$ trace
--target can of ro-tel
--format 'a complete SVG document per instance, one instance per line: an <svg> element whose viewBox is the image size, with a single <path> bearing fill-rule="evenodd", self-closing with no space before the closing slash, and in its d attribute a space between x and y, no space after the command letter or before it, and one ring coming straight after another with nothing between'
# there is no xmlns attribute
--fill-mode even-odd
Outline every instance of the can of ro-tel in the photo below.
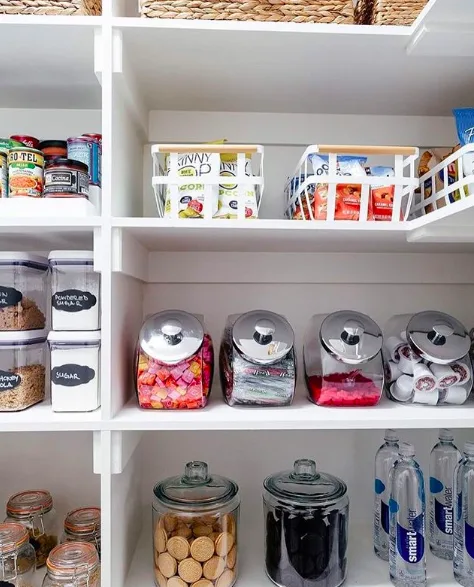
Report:
<svg viewBox="0 0 474 587"><path fill-rule="evenodd" d="M67 138L68 159L76 160L86 164L88 167L90 185L101 186L101 143L98 138L82 136L80 137Z"/></svg>
<svg viewBox="0 0 474 587"><path fill-rule="evenodd" d="M0 151L0 198L8 198L8 170L7 153Z"/></svg>
<svg viewBox="0 0 474 587"><path fill-rule="evenodd" d="M24 147L17 147L10 150L8 154L8 177L9 197L42 197L43 193L44 157L42 152L35 149Z"/></svg>

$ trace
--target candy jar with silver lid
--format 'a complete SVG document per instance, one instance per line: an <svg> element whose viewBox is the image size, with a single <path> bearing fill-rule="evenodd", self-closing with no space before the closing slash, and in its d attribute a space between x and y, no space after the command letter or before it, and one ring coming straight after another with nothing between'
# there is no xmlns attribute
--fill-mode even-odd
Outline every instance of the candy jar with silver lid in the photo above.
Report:
<svg viewBox="0 0 474 587"><path fill-rule="evenodd" d="M61 542L89 542L95 546L100 558L101 548L101 509L98 507L84 507L70 511L67 515L64 522L64 532L62 536Z"/></svg>
<svg viewBox="0 0 474 587"><path fill-rule="evenodd" d="M6 512L7 516L4 522L15 522L20 523L25 526L29 534L29 539L36 552L36 567L39 568L45 565L47 557L52 549L58 544L59 528L55 509L53 507L53 501L50 493L45 490L29 490L12 495L7 503Z"/></svg>
<svg viewBox="0 0 474 587"><path fill-rule="evenodd" d="M264 482L263 500L265 521L265 566L268 577L277 585L284 587L337 587L345 581L347 570L347 557L349 502L346 484L336 477L318 471L314 461L306 458L295 461L293 470L279 472L266 478Z"/></svg>
<svg viewBox="0 0 474 587"><path fill-rule="evenodd" d="M0 523L0 585L12 587L32 587L33 583L36 559L34 547L30 544L28 531L22 524L13 522Z"/></svg>
<svg viewBox="0 0 474 587"><path fill-rule="evenodd" d="M172 585L206 585L210 587L232 587L237 578L238 529L240 500L237 483L225 477L210 474L206 463L199 461L187 462L183 475L166 479L158 483L154 488L153 511L154 574L156 587L168 587Z"/></svg>
<svg viewBox="0 0 474 587"><path fill-rule="evenodd" d="M384 354L386 365L387 394L393 401L428 405L451 404L463 404L469 396L472 388L473 372L469 354L471 342L468 332L461 322L449 315L438 311L426 311L411 315L398 315L391 318L385 328Z"/></svg>
<svg viewBox="0 0 474 587"><path fill-rule="evenodd" d="M382 355L382 333L378 325L367 315L354 311L340 311L327 315L316 315L312 317L305 338L303 351L306 382L310 400L320 406L372 406L378 403L382 397L384 382L384 373Z"/></svg>
<svg viewBox="0 0 474 587"><path fill-rule="evenodd" d="M150 409L190 409L206 407L211 389L214 361L213 347L211 337L205 330L202 317L178 310L167 310L148 317L140 330L136 353L135 374L136 390L140 407Z"/></svg>
<svg viewBox="0 0 474 587"><path fill-rule="evenodd" d="M227 320L220 351L220 371L222 387L225 399L229 405L285 406L291 404L294 396L296 381L296 357L294 347L294 331L284 317L269 311L257 310L240 315L230 315Z"/></svg>
<svg viewBox="0 0 474 587"><path fill-rule="evenodd" d="M47 571L41 587L100 587L100 565L98 553L94 545L86 542L67 542L55 547L49 555L46 563Z"/></svg>

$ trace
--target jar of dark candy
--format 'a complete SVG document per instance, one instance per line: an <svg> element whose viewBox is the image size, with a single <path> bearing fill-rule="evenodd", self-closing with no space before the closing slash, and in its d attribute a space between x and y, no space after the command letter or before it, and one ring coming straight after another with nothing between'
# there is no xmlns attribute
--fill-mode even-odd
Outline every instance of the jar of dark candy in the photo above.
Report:
<svg viewBox="0 0 474 587"><path fill-rule="evenodd" d="M275 584L284 587L337 587L345 581L347 569L347 555L349 500L345 483L334 476L318 472L314 461L307 459L295 460L293 470L280 472L265 478L263 496L265 520L265 555L266 573Z"/></svg>

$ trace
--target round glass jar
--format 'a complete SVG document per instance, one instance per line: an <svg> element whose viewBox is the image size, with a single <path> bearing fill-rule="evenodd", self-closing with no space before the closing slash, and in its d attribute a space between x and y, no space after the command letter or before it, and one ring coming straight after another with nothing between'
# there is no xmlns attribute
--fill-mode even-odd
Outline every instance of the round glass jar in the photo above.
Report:
<svg viewBox="0 0 474 587"><path fill-rule="evenodd" d="M28 530L30 543L34 547L36 554L36 568L40 568L46 564L46 560L50 552L58 543L58 537L56 513L53 507L53 501L50 493L45 490L29 490L12 495L7 503L6 511L7 515L6 522L16 522L22 524Z"/></svg>
<svg viewBox="0 0 474 587"><path fill-rule="evenodd" d="M64 531L60 542L85 542L93 544L96 548L100 558L101 548L101 510L97 507L87 507L74 510L68 513L64 522Z"/></svg>
<svg viewBox="0 0 474 587"><path fill-rule="evenodd" d="M41 587L100 587L100 563L98 554L94 545L84 542L66 542L54 548L50 553L47 560L47 571Z"/></svg>
<svg viewBox="0 0 474 587"><path fill-rule="evenodd" d="M168 587L170 578L174 578L173 584L193 584L202 580L208 585L231 587L235 583L238 573L237 557L238 549L238 530L240 501L237 484L227 478L209 474L206 462L194 461L186 464L184 475L165 479L154 487L153 514L154 572L156 587Z"/></svg>
<svg viewBox="0 0 474 587"><path fill-rule="evenodd" d="M263 497L265 520L265 562L267 575L275 584L284 587L337 587L345 581L347 570L347 556L349 501L346 484L336 477L317 471L315 462L307 458L295 461L293 470L280 472L265 478Z"/></svg>
<svg viewBox="0 0 474 587"><path fill-rule="evenodd" d="M64 158L53 158L46 162L44 174L44 197L67 198L77 198L79 197L88 198L89 194L89 183L88 168L86 164L72 159Z"/></svg>
<svg viewBox="0 0 474 587"><path fill-rule="evenodd" d="M32 587L35 568L35 551L29 540L28 530L21 524L12 522L0 524L0 586L5 583L14 587Z"/></svg>

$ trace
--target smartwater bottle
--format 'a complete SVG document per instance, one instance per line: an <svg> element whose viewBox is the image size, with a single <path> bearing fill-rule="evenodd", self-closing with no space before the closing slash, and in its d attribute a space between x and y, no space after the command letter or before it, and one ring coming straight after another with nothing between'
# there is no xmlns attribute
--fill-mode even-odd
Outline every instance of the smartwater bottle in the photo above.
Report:
<svg viewBox="0 0 474 587"><path fill-rule="evenodd" d="M381 445L376 454L375 461L375 490L374 513L374 549L377 556L387 562L389 558L389 500L390 496L389 479L390 472L398 456L399 445L398 444L399 438L397 432L390 429L385 431L384 444Z"/></svg>
<svg viewBox="0 0 474 587"><path fill-rule="evenodd" d="M465 587L474 587L474 441L465 444L462 458L455 470L454 492L457 497L455 501L454 524L454 559L453 563L454 575L457 582Z"/></svg>
<svg viewBox="0 0 474 587"><path fill-rule="evenodd" d="M390 537L389 560L390 577L393 584L397 587L420 587L426 585L425 534L425 520L426 506L423 474L419 465L415 459L415 451L413 445L404 442L400 443L399 456L390 475L390 499L389 503L390 519Z"/></svg>
<svg viewBox="0 0 474 587"><path fill-rule="evenodd" d="M431 552L437 557L451 561L453 557L454 517L454 471L461 457L460 453L454 443L454 436L451 430L442 428L439 432L439 442L432 448L430 459L430 513L429 536Z"/></svg>

